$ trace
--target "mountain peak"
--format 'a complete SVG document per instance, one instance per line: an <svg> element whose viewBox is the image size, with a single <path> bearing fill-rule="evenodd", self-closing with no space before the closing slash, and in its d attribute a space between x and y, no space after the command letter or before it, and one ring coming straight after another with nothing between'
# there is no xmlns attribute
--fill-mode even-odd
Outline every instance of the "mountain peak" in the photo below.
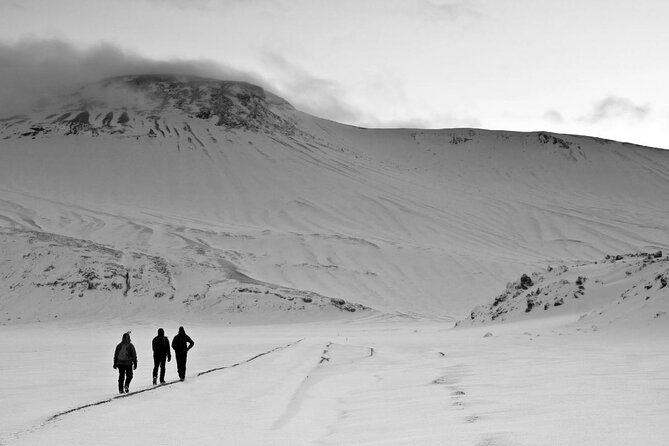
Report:
<svg viewBox="0 0 669 446"><path fill-rule="evenodd" d="M296 126L293 117L295 110L288 102L258 86L246 82L228 81L191 76L163 74L147 74L114 77L82 87L30 116L17 116L5 119L0 122L9 135L22 137L52 132L70 134L89 132L94 135L105 133L135 134L149 127L146 136L152 136L161 130L154 123L173 121L204 120L214 126L258 132L291 134L295 132Z"/></svg>
<svg viewBox="0 0 669 446"><path fill-rule="evenodd" d="M233 104L249 108L261 106L285 110L293 110L292 106L285 100L275 95L265 91L262 87L245 82L220 80L187 75L153 74L144 75L129 75L110 78L102 81L98 84L104 88L127 88L134 92L140 92L146 94L159 108L170 107L194 114L201 113L207 108L212 114L224 115Z"/></svg>

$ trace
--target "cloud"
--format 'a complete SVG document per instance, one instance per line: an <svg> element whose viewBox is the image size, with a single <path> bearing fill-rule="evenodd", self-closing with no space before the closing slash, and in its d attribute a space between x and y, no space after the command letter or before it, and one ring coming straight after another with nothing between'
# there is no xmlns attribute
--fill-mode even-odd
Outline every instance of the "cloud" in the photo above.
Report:
<svg viewBox="0 0 669 446"><path fill-rule="evenodd" d="M423 111L414 116L406 109L407 118L390 113L384 118L383 108L390 98L398 104L408 101L402 92L401 85L396 85L387 78L377 84L371 83L370 87L380 99L374 101L352 97L344 85L334 80L317 76L279 54L267 53L264 62L265 68L262 75L244 71L205 60L152 60L110 44L102 44L82 49L62 40L25 40L13 45L0 44L0 118L28 112L38 104L47 103L53 98L72 91L82 85L110 77L131 74L187 74L220 79L245 81L262 87L285 98L298 109L311 114L343 123L371 127L399 127L422 128L476 127L480 125L478 119Z"/></svg>
<svg viewBox="0 0 669 446"><path fill-rule="evenodd" d="M273 73L273 77L267 81L272 85L271 90L286 99L299 110L327 119L356 126L371 128L426 128L437 129L441 128L480 127L481 123L477 117L456 115L433 110L426 106L410 105L415 98L404 92L404 82L393 77L391 73L385 73L384 78L366 79L364 90L364 97L357 97L351 92L361 90L360 85L351 91L343 84L337 81L317 76L279 54L267 51L265 58L266 70Z"/></svg>
<svg viewBox="0 0 669 446"><path fill-rule="evenodd" d="M315 76L279 54L266 52L265 61L275 75L270 81L272 85L271 90L288 100L299 110L325 118L348 123L357 121L362 113L343 100L345 93L343 87L338 83L334 81Z"/></svg>
<svg viewBox="0 0 669 446"><path fill-rule="evenodd" d="M25 40L13 45L0 44L0 118L28 112L39 103L49 102L51 98L71 91L81 85L110 77L131 74L187 74L221 79L246 81L258 85L285 98L300 110L329 119L350 123L358 123L363 113L344 101L344 88L335 81L316 77L280 55L268 53L265 62L268 67L267 73L274 73L271 78L220 65L206 60L176 60L162 61L152 60L105 43L82 49L62 40Z"/></svg>
<svg viewBox="0 0 669 446"><path fill-rule="evenodd" d="M29 111L38 102L70 90L76 86L119 75L160 73L171 74L189 74L215 78L247 81L260 85L265 84L260 77L232 68L204 60L179 60L159 61L151 60L109 44L100 44L90 48L80 49L66 42L58 40L25 40L13 45L0 44L0 117Z"/></svg>
<svg viewBox="0 0 669 446"><path fill-rule="evenodd" d="M0 117L29 112L36 104L46 102L51 98L70 91L79 86L110 77L131 74L187 74L220 79L245 81L258 85L287 99L300 110L330 119L354 123L362 114L341 99L344 95L343 88L336 82L314 76L280 55L268 54L265 61L271 69L266 71L276 73L269 80L264 76L221 65L207 60L170 60L166 61L152 60L124 50L114 45L102 43L90 48L80 49L69 43L59 40L24 40L14 45L0 44Z"/></svg>
<svg viewBox="0 0 669 446"><path fill-rule="evenodd" d="M565 121L564 118L560 112L554 109L553 109L546 111L543 116L544 119L550 121L554 123L562 123Z"/></svg>
<svg viewBox="0 0 669 446"><path fill-rule="evenodd" d="M591 112L580 119L594 124L604 121L615 119L624 119L640 121L645 119L648 115L650 111L649 105L638 105L634 103L629 99L615 96L608 96L595 104Z"/></svg>
<svg viewBox="0 0 669 446"><path fill-rule="evenodd" d="M460 117L450 114L438 114L438 115L405 119L379 119L375 117L369 117L361 118L361 126L365 127L380 128L399 128L422 129L436 129L459 128L481 128L481 120L475 117Z"/></svg>

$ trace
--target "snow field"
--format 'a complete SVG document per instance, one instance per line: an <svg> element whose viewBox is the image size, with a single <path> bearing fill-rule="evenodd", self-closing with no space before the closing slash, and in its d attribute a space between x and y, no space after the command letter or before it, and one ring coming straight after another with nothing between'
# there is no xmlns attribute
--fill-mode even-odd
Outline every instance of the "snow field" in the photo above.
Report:
<svg viewBox="0 0 669 446"><path fill-rule="evenodd" d="M62 444L132 444L339 445L538 445L664 445L669 435L669 380L668 337L644 335L642 330L631 336L608 331L586 332L566 325L566 318L454 330L437 323L380 321L340 322L247 327L185 326L197 344L189 356L187 380L63 415L50 423L48 417L76 406L112 398L116 387L116 372L110 367L113 349L123 331L133 327L133 341L138 348L139 364L131 390L150 387L151 370L149 344L156 331L152 323L129 327L114 320L100 325L53 324L4 326L0 330L14 340L2 354L2 399L0 443L13 445ZM240 362L237 366L197 376L197 372ZM168 381L176 377L174 362L168 364ZM178 327L162 323L171 338ZM244 361L277 348L248 362Z"/></svg>

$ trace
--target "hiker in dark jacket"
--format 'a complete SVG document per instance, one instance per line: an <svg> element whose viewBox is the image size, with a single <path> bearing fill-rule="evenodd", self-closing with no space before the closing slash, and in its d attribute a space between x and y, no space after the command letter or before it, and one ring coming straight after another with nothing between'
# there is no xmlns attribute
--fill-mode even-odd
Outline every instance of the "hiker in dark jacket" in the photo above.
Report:
<svg viewBox="0 0 669 446"><path fill-rule="evenodd" d="M130 339L130 331L123 334L121 343L118 344L115 350L113 368L119 371L118 385L119 393L128 393L130 383L133 377L133 370L137 368L137 358L136 351Z"/></svg>
<svg viewBox="0 0 669 446"><path fill-rule="evenodd" d="M159 327L157 336L152 341L152 346L154 363L153 374L153 384L156 385L157 381L158 369L160 369L160 383L165 385L165 370L166 360L171 362L171 356L169 339L164 334L164 329Z"/></svg>
<svg viewBox="0 0 669 446"><path fill-rule="evenodd" d="M173 339L171 345L175 352L178 373L181 381L185 379L187 357L187 353L194 345L193 341L185 332L184 328L180 327L177 335Z"/></svg>

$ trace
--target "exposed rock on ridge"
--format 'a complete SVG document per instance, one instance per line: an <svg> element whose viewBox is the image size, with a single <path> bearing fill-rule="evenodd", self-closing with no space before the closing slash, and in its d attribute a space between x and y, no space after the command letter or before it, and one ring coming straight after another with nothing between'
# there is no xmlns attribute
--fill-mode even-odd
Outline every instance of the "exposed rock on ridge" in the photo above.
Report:
<svg viewBox="0 0 669 446"><path fill-rule="evenodd" d="M29 119L22 115L0 120L0 128L15 137L35 137L40 134L57 133L72 135L87 132L95 136L104 133L137 136L178 136L181 129L189 124L183 122L183 118L211 121L213 125L231 130L242 129L247 131L293 135L298 129L292 116L294 109L289 103L257 86L243 82L224 81L188 76L164 75L137 75L112 78L80 89L66 98L67 104L61 109L47 108Z"/></svg>
<svg viewBox="0 0 669 446"><path fill-rule="evenodd" d="M650 322L665 315L669 309L669 256L664 256L662 250L657 252L619 255L608 255L598 262L586 262L570 265L549 266L546 270L535 272L531 276L523 275L519 281L508 283L506 289L490 303L475 307L468 318L460 321L456 325L474 325L523 319L552 314L582 313L581 320L610 324L620 318L641 317Z"/></svg>

